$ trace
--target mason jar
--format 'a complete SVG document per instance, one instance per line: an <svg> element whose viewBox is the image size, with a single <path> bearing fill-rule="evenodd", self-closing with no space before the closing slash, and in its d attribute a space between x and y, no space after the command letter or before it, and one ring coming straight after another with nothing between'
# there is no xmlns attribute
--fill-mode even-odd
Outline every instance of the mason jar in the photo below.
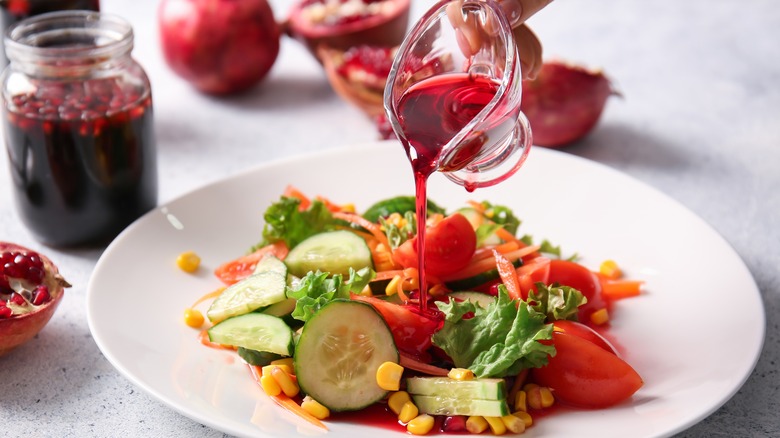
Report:
<svg viewBox="0 0 780 438"><path fill-rule="evenodd" d="M157 201L157 169L151 86L143 68L131 57L134 41L132 26L122 18L104 13L84 11L63 11L43 14L26 19L10 27L5 34L6 53L10 62L2 74L3 133L8 155L12 191L18 216L39 241L54 246L69 246L107 242L137 218L154 207Z"/></svg>

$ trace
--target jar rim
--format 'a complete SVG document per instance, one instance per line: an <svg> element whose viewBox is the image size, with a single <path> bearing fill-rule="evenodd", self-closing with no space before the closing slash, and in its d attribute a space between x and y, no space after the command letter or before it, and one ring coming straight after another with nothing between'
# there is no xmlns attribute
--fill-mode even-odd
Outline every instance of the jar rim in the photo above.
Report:
<svg viewBox="0 0 780 438"><path fill-rule="evenodd" d="M128 21L117 15L94 11L56 11L29 17L14 24L5 31L4 40L7 58L11 61L21 58L33 58L41 60L53 59L95 57L110 57L122 55L132 50L133 42L133 30ZM91 38L91 44L76 44L48 45L57 37L62 38Z"/></svg>

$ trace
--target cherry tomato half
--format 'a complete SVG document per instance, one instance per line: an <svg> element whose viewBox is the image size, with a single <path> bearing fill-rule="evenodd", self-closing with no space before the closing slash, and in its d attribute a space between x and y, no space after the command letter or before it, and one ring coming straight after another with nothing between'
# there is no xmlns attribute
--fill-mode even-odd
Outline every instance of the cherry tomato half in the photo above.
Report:
<svg viewBox="0 0 780 438"><path fill-rule="evenodd" d="M601 285L597 275L585 267L577 263L571 261L555 259L551 261L550 265L548 281L550 284L557 283L577 289L587 298L588 302L579 308L578 315L579 320L587 324L590 320L590 315L595 311L608 306L601 294Z"/></svg>
<svg viewBox="0 0 780 438"><path fill-rule="evenodd" d="M587 408L603 408L623 402L633 395L643 384L641 377L629 364L611 352L592 342L567 332L553 332L553 343L556 349L556 355L550 358L546 366L532 369L533 380L541 385L549 387L555 391L555 396L564 403Z"/></svg>
<svg viewBox="0 0 780 438"><path fill-rule="evenodd" d="M617 355L617 349L606 339L600 334L593 329L586 325L575 321L563 320L558 320L553 322L556 331L573 335L591 342L607 351Z"/></svg>
<svg viewBox="0 0 780 438"><path fill-rule="evenodd" d="M436 276L445 276L456 272L468 265L476 249L476 234L470 223L463 215L457 213L445 218L433 226L426 229L425 250L425 268L427 273ZM418 267L417 238L415 237L406 241L394 251L393 257L396 262L405 268Z"/></svg>
<svg viewBox="0 0 780 438"><path fill-rule="evenodd" d="M393 335L394 340L398 349L420 360L427 359L427 350L432 346L432 334L439 329L441 322L438 314L424 315L420 314L417 305L401 305L388 302L378 298L356 295L352 295L352 299L365 302L373 306L381 315L388 325Z"/></svg>

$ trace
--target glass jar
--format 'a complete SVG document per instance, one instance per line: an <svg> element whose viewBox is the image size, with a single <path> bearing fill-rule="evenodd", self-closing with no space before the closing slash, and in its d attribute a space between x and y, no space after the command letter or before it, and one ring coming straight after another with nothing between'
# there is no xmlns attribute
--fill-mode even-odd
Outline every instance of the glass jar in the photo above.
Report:
<svg viewBox="0 0 780 438"><path fill-rule="evenodd" d="M83 10L100 11L100 4L99 0L0 0L0 31L5 32L9 27L17 22L29 17L49 12L68 10ZM3 68L7 63L7 59L2 45L0 43L0 61Z"/></svg>
<svg viewBox="0 0 780 438"><path fill-rule="evenodd" d="M6 52L10 62L2 74L3 128L17 213L39 241L54 246L68 246L107 242L138 217L153 208L157 201L157 176L156 151L150 83L143 69L131 56L134 40L132 26L118 16L86 11L67 11L42 14L26 19L9 28L5 38Z"/></svg>

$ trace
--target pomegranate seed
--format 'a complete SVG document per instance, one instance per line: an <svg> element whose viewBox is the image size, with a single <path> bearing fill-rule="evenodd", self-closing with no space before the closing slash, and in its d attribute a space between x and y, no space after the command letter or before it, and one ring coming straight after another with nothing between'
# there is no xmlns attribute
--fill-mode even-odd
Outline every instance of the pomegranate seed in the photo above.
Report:
<svg viewBox="0 0 780 438"><path fill-rule="evenodd" d="M32 304L38 306L39 306L51 300L51 297L48 290L47 286L41 285L37 287L35 292L33 296Z"/></svg>
<svg viewBox="0 0 780 438"><path fill-rule="evenodd" d="M9 318L13 315L13 311L9 308L4 306L0 306L0 319L4 319Z"/></svg>
<svg viewBox="0 0 780 438"><path fill-rule="evenodd" d="M15 304L19 306L23 306L26 305L26 301L23 296L17 293L13 293L10 300Z"/></svg>
<svg viewBox="0 0 780 438"><path fill-rule="evenodd" d="M10 294L14 292L10 287L9 278L13 278L23 280L33 284L40 284L44 276L43 264L39 256L35 253L30 253L26 254L14 251L6 251L0 255L0 293L5 293Z"/></svg>

